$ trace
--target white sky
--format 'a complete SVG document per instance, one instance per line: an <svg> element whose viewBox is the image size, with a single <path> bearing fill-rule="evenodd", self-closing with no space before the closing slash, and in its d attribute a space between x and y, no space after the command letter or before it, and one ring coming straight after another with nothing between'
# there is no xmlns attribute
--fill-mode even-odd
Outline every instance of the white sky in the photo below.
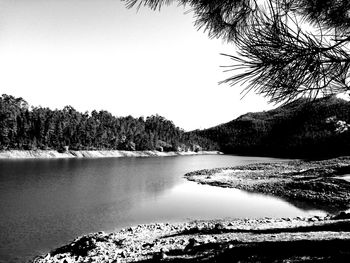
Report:
<svg viewBox="0 0 350 263"><path fill-rule="evenodd" d="M274 105L268 105L265 99L252 93L241 100L241 87L231 87L227 85L218 85L227 75L220 66L229 65L230 61L218 53L234 53L234 48L217 40L210 40L204 32L195 30L191 14L184 15L184 9L175 6L165 7L158 13L143 7L138 13L135 9L128 10L120 0L0 0L0 92L25 98L31 105L62 109L65 105L71 105L79 111L106 110L117 116L146 116L158 113L186 130L210 127L233 119L244 113L271 109Z"/></svg>

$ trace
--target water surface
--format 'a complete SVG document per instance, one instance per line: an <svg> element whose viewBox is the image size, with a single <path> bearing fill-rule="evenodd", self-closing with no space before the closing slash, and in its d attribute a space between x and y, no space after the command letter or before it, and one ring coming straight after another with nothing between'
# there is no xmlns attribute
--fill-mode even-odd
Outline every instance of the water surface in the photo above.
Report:
<svg viewBox="0 0 350 263"><path fill-rule="evenodd" d="M154 222L177 222L192 219L207 219L229 217L239 218L246 217L286 217L318 212L298 208L280 199L258 194L251 194L238 190L196 184L183 178L184 174L194 170L239 165L257 162L278 161L278 159L221 155L205 155L201 156L189 156L137 158L73 159L34 160L0 160L0 262L23 262L38 254L46 253L50 250L68 242L77 236L92 232L103 231L112 231L130 225Z"/></svg>

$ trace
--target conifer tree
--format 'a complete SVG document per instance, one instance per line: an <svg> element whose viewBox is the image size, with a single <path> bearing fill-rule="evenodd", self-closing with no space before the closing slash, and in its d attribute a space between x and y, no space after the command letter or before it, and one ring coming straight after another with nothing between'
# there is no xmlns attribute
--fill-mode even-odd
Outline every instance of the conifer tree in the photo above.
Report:
<svg viewBox="0 0 350 263"><path fill-rule="evenodd" d="M164 5L175 3L186 6L194 13L195 24L198 29L204 29L211 38L221 38L236 45L238 52L231 54L223 54L232 60L232 65L227 66L226 71L232 71L232 76L220 82L232 85L239 83L247 83L244 93L252 91L265 96L275 103L292 101L302 96L315 98L349 90L349 79L350 57L349 47L350 37L350 1L346 0L180 0L176 1L166 0L124 0L129 8L134 7L148 6L153 9L158 9Z"/></svg>

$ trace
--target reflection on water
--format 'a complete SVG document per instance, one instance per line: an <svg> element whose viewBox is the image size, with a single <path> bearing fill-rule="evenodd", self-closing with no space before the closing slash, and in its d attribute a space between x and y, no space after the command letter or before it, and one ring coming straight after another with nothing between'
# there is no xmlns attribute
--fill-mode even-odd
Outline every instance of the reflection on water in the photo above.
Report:
<svg viewBox="0 0 350 263"><path fill-rule="evenodd" d="M144 200L136 210L132 212L133 217L146 222L152 220L156 214L160 221L175 221L192 220L200 218L205 219L225 218L227 217L236 218L253 217L251 218L262 217L290 217L307 213L318 214L323 214L321 211L313 210L307 212L303 211L284 201L270 196L259 194L249 193L236 189L216 187L205 185L200 185L193 182L185 182L176 186L169 191L163 194L161 198L156 199Z"/></svg>
<svg viewBox="0 0 350 263"><path fill-rule="evenodd" d="M272 161L268 158L263 158L213 155L211 156L196 156L145 158L74 159L62 160L22 160L0 161L0 262L21 262L37 254L43 253L68 241L79 235L103 230L109 231L129 225L159 221L182 221L188 219L202 219L226 217L294 216L308 213L281 200L265 196L247 193L237 190L200 185L184 180L183 175L187 172L199 169L240 165L255 162Z"/></svg>

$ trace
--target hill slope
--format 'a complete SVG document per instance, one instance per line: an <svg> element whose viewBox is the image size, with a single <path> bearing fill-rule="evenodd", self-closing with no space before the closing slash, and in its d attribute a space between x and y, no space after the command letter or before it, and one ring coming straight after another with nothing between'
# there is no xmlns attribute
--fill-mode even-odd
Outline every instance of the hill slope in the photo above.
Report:
<svg viewBox="0 0 350 263"><path fill-rule="evenodd" d="M178 127L172 122L159 115L153 115L146 118L135 118L131 116L123 117L117 117L106 111L95 111L82 113L77 111L72 106L66 106L61 110L38 107L29 107L28 103L22 98L16 98L10 95L3 94L0 98L0 150L68 150L121 150L138 151L153 150L164 151L211 150L218 147L209 140L198 136L194 134L188 134Z"/></svg>
<svg viewBox="0 0 350 263"><path fill-rule="evenodd" d="M192 131L197 135L205 137L217 142L219 144L220 150L226 153L250 155L259 155L289 157L308 158L320 158L337 156L350 154L350 132L348 131L350 120L350 103L334 96L309 101L305 99L300 99L267 112L247 113L232 121L209 129Z"/></svg>

